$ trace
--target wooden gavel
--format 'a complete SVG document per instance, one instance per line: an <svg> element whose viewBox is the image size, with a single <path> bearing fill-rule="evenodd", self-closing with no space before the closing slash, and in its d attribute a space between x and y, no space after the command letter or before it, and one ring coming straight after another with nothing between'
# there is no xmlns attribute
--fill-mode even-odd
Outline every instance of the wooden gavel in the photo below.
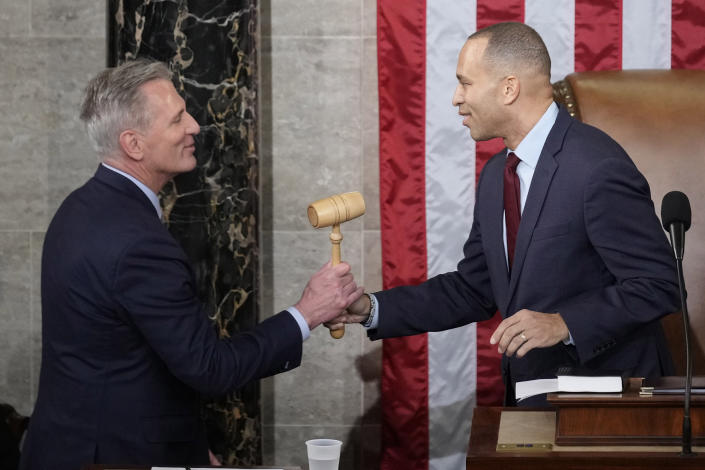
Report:
<svg viewBox="0 0 705 470"><path fill-rule="evenodd" d="M340 224L353 219L365 213L365 204L362 195L358 192L349 192L328 197L311 203L308 208L308 217L312 226L316 228L332 226L332 231L329 237L332 244L332 253L331 257L333 265L339 264L341 259L340 245L343 237L340 231ZM331 336L336 339L342 338L344 334L344 326L340 329L336 330L330 330Z"/></svg>

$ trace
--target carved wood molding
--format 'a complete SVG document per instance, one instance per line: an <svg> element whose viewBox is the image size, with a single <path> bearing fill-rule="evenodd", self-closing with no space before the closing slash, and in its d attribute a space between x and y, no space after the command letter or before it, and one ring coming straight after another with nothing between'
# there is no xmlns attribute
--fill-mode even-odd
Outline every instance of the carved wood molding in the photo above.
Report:
<svg viewBox="0 0 705 470"><path fill-rule="evenodd" d="M581 120L580 112L571 86L567 79L563 79L553 84L553 91L554 101L565 106L570 115L576 119Z"/></svg>

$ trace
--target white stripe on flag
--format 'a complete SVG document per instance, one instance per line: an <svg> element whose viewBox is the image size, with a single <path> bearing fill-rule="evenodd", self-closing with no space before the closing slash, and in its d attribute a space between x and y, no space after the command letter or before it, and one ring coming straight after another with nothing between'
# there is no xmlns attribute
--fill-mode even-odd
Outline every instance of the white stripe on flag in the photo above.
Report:
<svg viewBox="0 0 705 470"><path fill-rule="evenodd" d="M575 18L575 0L526 0L525 5L525 23L536 29L544 41L551 57L551 82L562 80L568 74L574 71Z"/></svg>
<svg viewBox="0 0 705 470"><path fill-rule="evenodd" d="M622 69L642 69L647 68L670 69L671 65L671 0L623 0L622 13L623 22L622 33L623 37L622 46Z"/></svg>
<svg viewBox="0 0 705 470"><path fill-rule="evenodd" d="M475 146L452 103L452 95L457 83L455 76L458 54L467 36L476 29L476 1L441 0L427 2L426 31L426 205L428 277L454 270L458 261L462 258L462 248L471 227L475 180ZM475 402L476 376L475 324L448 331L428 334L429 378L429 469L464 469L472 412Z"/></svg>

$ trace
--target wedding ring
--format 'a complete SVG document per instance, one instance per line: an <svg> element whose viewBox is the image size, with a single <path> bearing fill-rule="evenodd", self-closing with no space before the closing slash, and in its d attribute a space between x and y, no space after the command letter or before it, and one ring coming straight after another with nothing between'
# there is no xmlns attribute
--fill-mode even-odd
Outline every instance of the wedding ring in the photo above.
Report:
<svg viewBox="0 0 705 470"><path fill-rule="evenodd" d="M520 338L525 342L527 341L527 338L523 332L520 334Z"/></svg>

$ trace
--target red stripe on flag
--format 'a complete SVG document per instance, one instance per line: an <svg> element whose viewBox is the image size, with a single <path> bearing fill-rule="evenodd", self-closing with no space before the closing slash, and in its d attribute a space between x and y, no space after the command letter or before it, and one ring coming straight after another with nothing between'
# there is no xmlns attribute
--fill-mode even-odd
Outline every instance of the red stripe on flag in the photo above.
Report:
<svg viewBox="0 0 705 470"><path fill-rule="evenodd" d="M514 22L524 22L525 0L477 0L477 30L481 29L496 23L513 21Z"/></svg>
<svg viewBox="0 0 705 470"><path fill-rule="evenodd" d="M476 379L477 383L476 388L477 406L483 406L502 405L504 396L504 387L501 374L501 355L497 352L497 348L489 343L490 337L502 319L500 315L496 315L491 319L477 324L476 355L477 353ZM477 28L481 29L499 22L510 21L524 22L524 0L477 0ZM504 142L500 139L494 139L476 143L476 181L490 157L504 148Z"/></svg>
<svg viewBox="0 0 705 470"><path fill-rule="evenodd" d="M377 11L380 147L380 191L383 287L387 289L402 285L419 283L427 279L425 200L425 98L426 10L425 1L401 2L379 0ZM381 469L427 469L429 457L428 362L427 334L410 337L384 340L381 384L382 424L382 446Z"/></svg>
<svg viewBox="0 0 705 470"><path fill-rule="evenodd" d="M599 70L620 70L622 66L622 0L575 0L575 72Z"/></svg>
<svg viewBox="0 0 705 470"><path fill-rule="evenodd" d="M672 0L672 16L671 69L705 69L705 6L702 1L686 0Z"/></svg>

